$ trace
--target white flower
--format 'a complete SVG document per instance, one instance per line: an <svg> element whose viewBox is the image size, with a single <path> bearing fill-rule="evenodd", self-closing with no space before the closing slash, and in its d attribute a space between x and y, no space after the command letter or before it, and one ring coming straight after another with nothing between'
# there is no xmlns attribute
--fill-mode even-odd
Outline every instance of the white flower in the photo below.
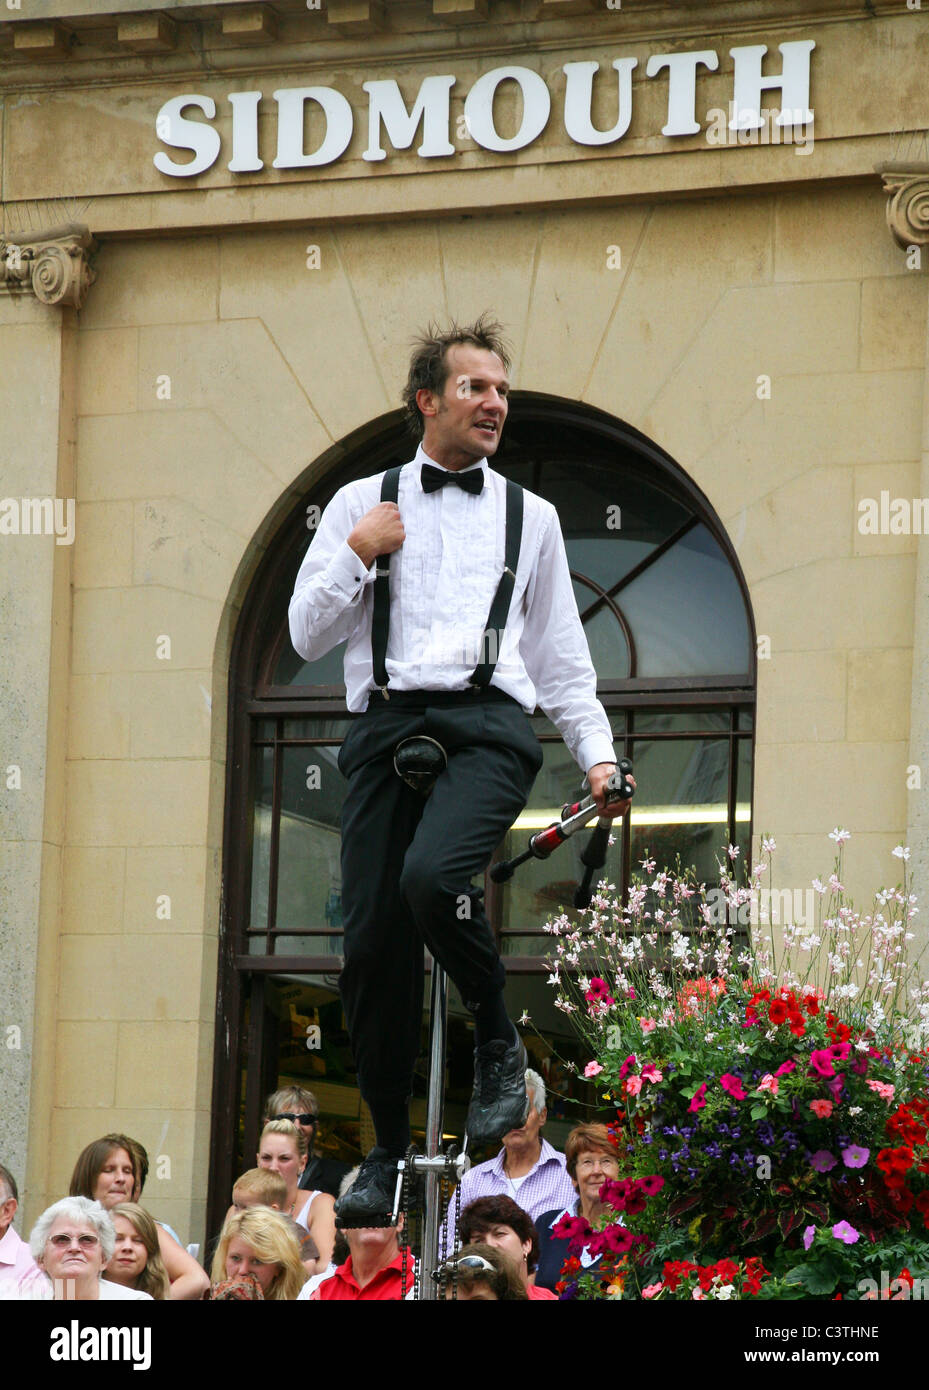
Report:
<svg viewBox="0 0 929 1390"><path fill-rule="evenodd" d="M776 842L774 837L763 837L762 839L761 846L762 852L769 853L776 851Z"/></svg>
<svg viewBox="0 0 929 1390"><path fill-rule="evenodd" d="M716 1292L717 1299L726 1300L731 1300L734 1292L734 1285L729 1284L720 1286Z"/></svg>
<svg viewBox="0 0 929 1390"><path fill-rule="evenodd" d="M908 861L910 857L910 848L899 845L893 849L892 854L896 857L903 859L904 861Z"/></svg>
<svg viewBox="0 0 929 1390"><path fill-rule="evenodd" d="M520 1026L527 1026L531 1023L530 1015L524 1010L518 1021Z"/></svg>
<svg viewBox="0 0 929 1390"><path fill-rule="evenodd" d="M735 861L740 852L739 846L730 844L727 849L727 853L731 861Z"/></svg>
<svg viewBox="0 0 929 1390"><path fill-rule="evenodd" d="M829 833L829 838L832 838L839 847L851 838L850 834L847 830L836 827L833 831Z"/></svg>
<svg viewBox="0 0 929 1390"><path fill-rule="evenodd" d="M853 1106L855 1107L850 1107L849 1112L849 1116L856 1116L862 1112L862 1107Z"/></svg>

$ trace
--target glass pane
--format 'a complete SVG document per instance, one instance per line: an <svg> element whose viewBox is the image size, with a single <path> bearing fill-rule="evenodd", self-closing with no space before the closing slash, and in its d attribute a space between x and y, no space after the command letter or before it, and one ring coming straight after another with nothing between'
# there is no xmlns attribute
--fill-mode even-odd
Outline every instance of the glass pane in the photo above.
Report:
<svg viewBox="0 0 929 1390"><path fill-rule="evenodd" d="M335 739L341 742L347 734L351 721L346 718L321 718L316 715L305 718L284 720L282 737L286 741L309 738L315 740Z"/></svg>
<svg viewBox="0 0 929 1390"><path fill-rule="evenodd" d="M593 663L600 680L617 680L628 679L631 674L631 659L627 640L620 624L614 613L604 605L583 625Z"/></svg>
<svg viewBox="0 0 929 1390"><path fill-rule="evenodd" d="M346 783L337 766L338 747L311 745L282 748L283 772L276 928L322 928L341 924L340 818ZM323 937L310 948L314 954L324 953L329 949Z"/></svg>
<svg viewBox="0 0 929 1390"><path fill-rule="evenodd" d="M589 836L583 831L558 847L548 859L530 859L516 870L514 876L502 887L501 924L503 954L547 954L549 938L540 930L547 917L571 905L576 885L584 870L579 857ZM532 834L560 818L563 804L588 794L582 786L582 775L562 742L543 745L544 763L535 781L528 805L504 840L501 857L509 859L524 851ZM615 879L622 872L618 843L609 853L606 869ZM525 941L507 942L505 933L516 930L540 932L535 944Z"/></svg>
<svg viewBox="0 0 929 1390"><path fill-rule="evenodd" d="M718 880L716 861L728 842L727 817L728 772L728 740L635 741L632 754L637 788L630 814L632 826L632 864L635 872L647 850L661 868L671 868L678 854L684 867L693 866L699 879L711 884Z"/></svg>
<svg viewBox="0 0 929 1390"><path fill-rule="evenodd" d="M739 862L743 865L748 864L748 872L752 868L749 861L750 853L752 767L752 747L750 739L741 739L736 746L737 775L736 792L736 841L741 851Z"/></svg>
<svg viewBox="0 0 929 1390"><path fill-rule="evenodd" d="M596 460L584 460L576 448L568 459L551 459L543 466L541 490L558 511L571 569L589 575L607 590L629 572L689 519L693 513L687 504L677 501L625 466L623 458L614 456Z"/></svg>
<svg viewBox="0 0 929 1390"><path fill-rule="evenodd" d="M252 862L250 926L259 929L267 927L268 916L270 855L272 809L273 747L252 749L252 784L255 789L252 822Z"/></svg>
<svg viewBox="0 0 929 1390"><path fill-rule="evenodd" d="M748 624L743 598L731 566L707 528L698 525L617 596L619 605L631 628L637 651L639 676L674 676L748 673L750 669Z"/></svg>
<svg viewBox="0 0 929 1390"><path fill-rule="evenodd" d="M324 936L303 934L297 935L283 934L275 936L274 954L278 956L311 956L315 957L328 956L340 957L343 948L341 935L328 935ZM341 912L340 904L336 902L336 911Z"/></svg>
<svg viewBox="0 0 929 1390"><path fill-rule="evenodd" d="M698 709L678 712L641 710L634 711L633 720L636 734L663 732L701 732L728 731L730 726L730 716L728 711L710 711Z"/></svg>
<svg viewBox="0 0 929 1390"><path fill-rule="evenodd" d="M253 742L257 742L274 739L276 731L277 720L273 718L254 719L252 726L253 732Z"/></svg>
<svg viewBox="0 0 929 1390"><path fill-rule="evenodd" d="M271 684L278 685L344 687L344 675L343 660L346 643L341 643L313 663L304 662L287 639L283 646L272 676Z"/></svg>

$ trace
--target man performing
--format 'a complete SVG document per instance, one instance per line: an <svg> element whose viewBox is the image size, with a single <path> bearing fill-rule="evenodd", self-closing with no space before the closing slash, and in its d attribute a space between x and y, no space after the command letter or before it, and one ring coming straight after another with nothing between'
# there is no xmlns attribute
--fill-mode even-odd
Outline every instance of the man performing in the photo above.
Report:
<svg viewBox="0 0 929 1390"><path fill-rule="evenodd" d="M299 655L312 662L347 638L344 665L348 710L359 713L340 750L339 765L348 782L342 817L342 891L345 954L340 987L362 1095L371 1109L377 1140L351 1189L335 1206L343 1227L389 1224L397 1170L410 1142L408 1105L422 1028L423 943L454 982L475 1021L475 1086L465 1126L471 1148L499 1138L526 1120L525 1049L503 1006L504 971L474 878L483 874L495 849L525 806L543 754L527 718L537 705L552 719L587 779L602 815L623 815L630 802L605 803L605 785L616 767L609 722L596 694L596 679L573 591L555 507L488 468L507 416L510 362L497 324L482 316L474 325L417 339L403 397L410 423L421 442L411 463L343 486L328 504L298 574L289 610L290 636ZM406 766L402 743L425 738L441 769L426 800Z"/></svg>

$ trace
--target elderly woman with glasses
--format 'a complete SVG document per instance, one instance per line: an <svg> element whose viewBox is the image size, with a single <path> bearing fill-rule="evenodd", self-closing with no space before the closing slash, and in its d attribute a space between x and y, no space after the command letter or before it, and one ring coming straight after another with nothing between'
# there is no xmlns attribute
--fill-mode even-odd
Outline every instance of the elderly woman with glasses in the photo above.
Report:
<svg viewBox="0 0 929 1390"><path fill-rule="evenodd" d="M72 1301L122 1300L151 1301L151 1294L103 1278L104 1269L112 1256L116 1245L116 1234L112 1219L100 1203L81 1196L65 1198L45 1210L31 1231L29 1245L34 1258L49 1280L45 1297L53 1300Z"/></svg>
<svg viewBox="0 0 929 1390"><path fill-rule="evenodd" d="M536 1286L553 1290L561 1278L562 1266L569 1256L568 1240L556 1238L553 1229L564 1215L581 1216L595 1229L605 1209L598 1195L604 1183L619 1177L619 1160L616 1148L604 1124L581 1124L571 1131L565 1145L566 1169L578 1195L572 1207L552 1210L540 1216L535 1223L539 1244L539 1259L534 1278ZM595 1270L600 1258L591 1256L585 1247L579 1256L583 1272Z"/></svg>

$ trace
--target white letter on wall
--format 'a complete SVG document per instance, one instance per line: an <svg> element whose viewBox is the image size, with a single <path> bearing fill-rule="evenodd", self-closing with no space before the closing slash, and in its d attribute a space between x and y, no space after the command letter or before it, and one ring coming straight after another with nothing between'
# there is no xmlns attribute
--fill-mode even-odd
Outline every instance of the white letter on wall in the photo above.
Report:
<svg viewBox="0 0 929 1390"><path fill-rule="evenodd" d="M260 91L229 93L228 99L233 109L232 142L232 158L226 167L232 172L252 172L260 170L265 166L258 153L258 106L262 95Z"/></svg>
<svg viewBox="0 0 929 1390"><path fill-rule="evenodd" d="M333 162L343 154L351 141L353 130L353 115L351 106L345 97L334 89L325 87L308 87L289 89L278 89L272 95L278 105L278 140L277 153L272 168L298 168L324 165ZM308 156L304 151L304 108L307 100L314 100L321 106L326 120L326 133L318 149Z"/></svg>
<svg viewBox="0 0 929 1390"><path fill-rule="evenodd" d="M668 119L661 132L666 136L694 135L701 132L702 128L695 115L697 65L702 65L711 71L718 70L718 56L714 50L695 51L650 56L647 64L646 77L653 77L665 67L669 68Z"/></svg>
<svg viewBox="0 0 929 1390"><path fill-rule="evenodd" d="M455 147L449 142L450 92L456 81L454 75L428 76L422 82L412 113L408 112L396 80L365 81L362 85L369 95L369 143L362 157L368 161L382 160L387 156L379 141L382 121L388 138L395 149L408 149L412 144L421 119L423 123L423 141L416 153L423 157L449 156L456 153Z"/></svg>
<svg viewBox="0 0 929 1390"><path fill-rule="evenodd" d="M761 77L761 62L767 50L767 45L755 45L732 48L729 52L734 61L734 80L733 101L735 112L729 123L729 130L758 129L765 125L760 113L762 90L781 89L780 113L775 124L781 127L796 124L805 125L813 120L813 112L809 109L810 55L816 45L814 40L784 42L778 46L783 59L781 76Z"/></svg>
<svg viewBox="0 0 929 1390"><path fill-rule="evenodd" d="M550 113L551 99L547 85L538 73L524 67L513 66L494 69L477 80L467 96L464 107L466 125L472 139L483 148L498 152L508 152L528 146L544 129ZM520 84L523 101L523 115L520 127L516 134L508 139L501 138L496 131L493 115L494 98L499 84L509 78Z"/></svg>
<svg viewBox="0 0 929 1390"><path fill-rule="evenodd" d="M601 65L595 61L574 62L565 64L562 69L566 76L564 123L567 134L574 142L585 145L603 145L619 139L626 134L630 124L632 108L632 71L637 65L636 58L621 58L613 61L611 66L618 72L618 119L613 128L607 131L599 131L592 123L593 80Z"/></svg>
<svg viewBox="0 0 929 1390"><path fill-rule="evenodd" d="M156 152L153 161L157 169L164 174L181 177L195 176L210 168L218 157L221 145L219 133L211 126L182 117L181 112L187 105L197 107L211 120L215 117L216 107L213 98L196 94L184 94L171 99L162 106L156 118L156 133L162 142L175 148L192 150L196 157L188 164L176 164L162 152Z"/></svg>

